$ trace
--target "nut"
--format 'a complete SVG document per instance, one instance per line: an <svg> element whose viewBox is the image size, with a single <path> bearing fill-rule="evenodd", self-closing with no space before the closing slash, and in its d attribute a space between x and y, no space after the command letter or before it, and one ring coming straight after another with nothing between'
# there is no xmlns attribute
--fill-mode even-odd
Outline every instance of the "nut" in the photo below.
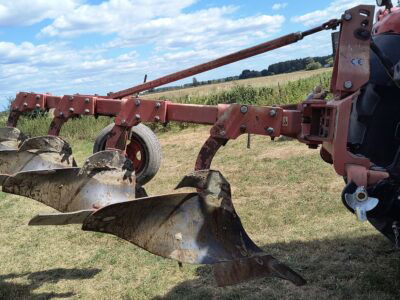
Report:
<svg viewBox="0 0 400 300"><path fill-rule="evenodd" d="M240 110L242 114L246 114L248 111L248 107L244 105L240 107Z"/></svg>
<svg viewBox="0 0 400 300"><path fill-rule="evenodd" d="M270 127L266 129L266 131L268 135L272 135L274 132L274 128Z"/></svg>
<svg viewBox="0 0 400 300"><path fill-rule="evenodd" d="M274 109L273 109L269 111L269 116L271 117L275 117L277 115L277 111Z"/></svg>
<svg viewBox="0 0 400 300"><path fill-rule="evenodd" d="M350 13L346 13L343 15L343 19L346 21L348 21L352 20L352 15Z"/></svg>
<svg viewBox="0 0 400 300"><path fill-rule="evenodd" d="M353 86L353 85L352 81L345 81L344 83L344 87L347 89L351 89Z"/></svg>

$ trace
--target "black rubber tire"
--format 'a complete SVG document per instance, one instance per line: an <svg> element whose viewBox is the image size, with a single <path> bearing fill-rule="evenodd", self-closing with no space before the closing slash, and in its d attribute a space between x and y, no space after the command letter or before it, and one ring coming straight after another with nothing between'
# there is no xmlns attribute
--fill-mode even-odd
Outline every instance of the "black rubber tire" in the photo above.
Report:
<svg viewBox="0 0 400 300"><path fill-rule="evenodd" d="M133 127L130 134L130 140L134 139L135 140L140 143L144 150L145 154L144 156L145 158L144 166L140 172L136 173L136 181L138 185L142 186L149 182L157 173L160 167L161 163L162 156L161 147L159 142L155 134L150 128L143 124L139 124ZM93 148L93 153L105 150L106 143L108 136L112 130L115 124L110 124L102 130L96 138Z"/></svg>

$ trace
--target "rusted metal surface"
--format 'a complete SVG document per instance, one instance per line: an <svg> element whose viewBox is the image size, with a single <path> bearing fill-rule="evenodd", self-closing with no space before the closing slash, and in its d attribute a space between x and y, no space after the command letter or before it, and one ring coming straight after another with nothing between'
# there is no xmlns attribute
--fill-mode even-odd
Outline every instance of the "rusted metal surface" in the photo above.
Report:
<svg viewBox="0 0 400 300"><path fill-rule="evenodd" d="M336 56L335 67L332 83L332 90L335 95L344 95L353 93L360 89L369 79L370 70L369 66L370 50L370 41L372 34L372 27L375 7L371 5L361 5L344 12L339 44L339 49Z"/></svg>
<svg viewBox="0 0 400 300"><path fill-rule="evenodd" d="M247 271L252 267L252 260L244 260L239 263L235 260L262 256L266 254L251 240L245 231L234 209L231 197L230 185L219 172L207 170L197 172L186 176L176 188L189 187L196 188L200 193L184 193L144 198L110 205L98 210L84 220L83 230L103 232L115 235L132 243L154 254L186 263L201 264L215 264L234 261L239 271L243 271L243 277L239 272L236 277L240 280L248 280L255 277ZM275 276L289 280L296 284L306 282L301 277L287 267L284 267L291 276L279 271L283 268L279 262L259 265L256 277L261 275ZM221 273L234 265L219 265L217 270Z"/></svg>
<svg viewBox="0 0 400 300"><path fill-rule="evenodd" d="M48 137L38 137L25 140L18 150L6 150L0 151L0 174L5 175L11 175L21 171L44 170L59 168L71 167L76 165L74 158L72 156L72 151L70 147L66 142L59 138L50 136Z"/></svg>
<svg viewBox="0 0 400 300"><path fill-rule="evenodd" d="M40 171L20 172L13 176L8 177L3 183L3 192L24 196L36 200L57 210L63 212L70 212L88 209L96 209L114 203L134 199L135 195L135 184L133 167L131 162L124 157L120 151L103 151L95 154L88 158L82 168L66 168L58 169L49 167L45 170Z"/></svg>
<svg viewBox="0 0 400 300"><path fill-rule="evenodd" d="M227 139L223 139L217 138L210 136L204 144L201 149L197 157L195 165L195 170L203 170L210 169L212 161L214 157L220 148L220 147L225 145L228 141Z"/></svg>
<svg viewBox="0 0 400 300"><path fill-rule="evenodd" d="M69 213L64 213L44 214L40 214L31 219L28 224L30 226L38 226L59 225L82 224L86 218L94 212L93 208L92 210L86 210L76 211Z"/></svg>
<svg viewBox="0 0 400 300"><path fill-rule="evenodd" d="M4 128L0 128L0 151L3 150L14 150L18 149L20 144L26 139L26 136L20 132L17 128L13 127L2 127Z"/></svg>
<svg viewBox="0 0 400 300"><path fill-rule="evenodd" d="M293 283L298 286L306 284L306 281L298 274L286 266L270 255L261 255L248 258L239 259L232 261L224 262L215 264L213 267L214 276L218 285L222 287L225 286L234 285L248 281L253 279L272 276L291 281Z"/></svg>

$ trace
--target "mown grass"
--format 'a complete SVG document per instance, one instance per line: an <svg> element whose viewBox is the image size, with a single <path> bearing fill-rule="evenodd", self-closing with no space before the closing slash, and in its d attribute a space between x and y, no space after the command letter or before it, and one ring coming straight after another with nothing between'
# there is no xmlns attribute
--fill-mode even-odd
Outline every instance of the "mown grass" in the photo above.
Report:
<svg viewBox="0 0 400 300"><path fill-rule="evenodd" d="M0 217L2 221L0 228L0 299L48 299L57 298L80 299L334 299L396 299L400 297L400 264L398 252L394 251L389 242L367 223L359 223L343 206L340 199L343 182L334 172L331 166L322 162L317 151L308 149L304 146L293 141L272 142L264 137L252 137L252 149L246 149L246 136L230 142L218 154L213 163L213 168L221 171L231 184L234 204L246 230L254 241L266 251L302 274L309 281L305 287L296 287L289 283L275 278L265 278L232 287L217 288L210 267L185 265L180 269L176 262L158 257L115 237L98 233L81 232L79 226L47 227L28 227L27 223L36 213L53 211L31 199L0 193ZM146 187L150 195L170 193L181 178L192 170L199 149L208 136L210 129L199 126L183 129L174 126L163 132L158 132L164 156L160 172ZM80 165L90 155L94 136L111 120L107 118L84 118L70 121L63 130L62 134L72 145L75 157ZM44 134L50 121L45 118L37 120L22 119L20 129L34 136ZM300 101L321 79L317 77L310 79L310 83L297 84L297 90L287 94L289 101ZM303 88L302 97L295 99ZM267 104L279 104L279 100Z"/></svg>
<svg viewBox="0 0 400 300"><path fill-rule="evenodd" d="M331 167L320 160L318 152L293 141L272 142L263 137L253 137L251 150L246 149L246 136L228 143L217 156L212 167L221 171L231 183L234 204L246 230L254 241L264 249L302 274L309 281L305 287L296 287L287 282L272 278L265 278L232 287L218 288L215 284L210 267L185 265L180 269L176 262L160 258L112 236L95 233L82 232L78 226L50 227L30 227L26 225L29 219L37 213L52 210L32 200L16 196L1 194L0 215L2 222L0 229L1 244L0 249L0 299L48 299L54 297L77 299L327 299L394 299L400 296L400 264L398 254L386 240L367 223L359 223L341 204L340 193L343 186L342 179L337 177ZM154 180L147 185L148 192L153 195L171 192L181 177L192 170L198 150L208 135L208 128L188 128L178 133L172 132L159 134L164 156L161 170ZM91 142L82 141L73 145L75 153L80 163L91 153Z"/></svg>

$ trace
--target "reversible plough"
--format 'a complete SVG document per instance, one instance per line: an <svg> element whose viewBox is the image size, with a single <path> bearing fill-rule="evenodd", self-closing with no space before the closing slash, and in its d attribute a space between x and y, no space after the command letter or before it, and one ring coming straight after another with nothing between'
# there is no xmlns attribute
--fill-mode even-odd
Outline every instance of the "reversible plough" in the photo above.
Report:
<svg viewBox="0 0 400 300"><path fill-rule="evenodd" d="M264 276L275 276L301 285L306 282L301 276L259 248L249 237L244 229L232 203L230 185L220 172L210 169L213 158L222 145L244 134L264 135L273 139L282 136L294 138L313 149L319 148L323 160L333 165L337 174L344 177L346 184L342 196L343 204L362 221L368 220L395 245L399 248L400 218L400 106L397 102L400 98L400 7L394 7L390 1L378 1L378 5L385 6L378 12L374 23L374 6L363 5L347 10L340 19L335 19L307 31L294 33L170 75L106 96L77 94L60 97L48 94L18 93L12 105L6 128L0 129L0 181L4 192L30 197L55 209L61 213L35 216L29 225L53 225L82 224L83 230L113 234L157 255L177 260L182 263L212 264L218 285L225 286ZM142 99L138 93L237 61L291 44L317 32L341 28L334 35L337 42L334 68L331 85L332 100L325 99L327 94L317 90L298 105L268 107L236 104L206 105L193 105ZM143 186L157 174L161 158L160 147L155 136L142 122L154 122L165 124L172 121L211 125L210 135L199 152L193 173L184 177L176 188L190 187L196 190L191 193L180 193L148 197ZM95 141L94 153L80 169L75 163L70 145L59 137L62 126L70 119L79 116L114 116L114 123L104 129ZM45 111L54 108L54 117L46 137L27 138L16 129L19 117L24 113L36 110Z"/></svg>

